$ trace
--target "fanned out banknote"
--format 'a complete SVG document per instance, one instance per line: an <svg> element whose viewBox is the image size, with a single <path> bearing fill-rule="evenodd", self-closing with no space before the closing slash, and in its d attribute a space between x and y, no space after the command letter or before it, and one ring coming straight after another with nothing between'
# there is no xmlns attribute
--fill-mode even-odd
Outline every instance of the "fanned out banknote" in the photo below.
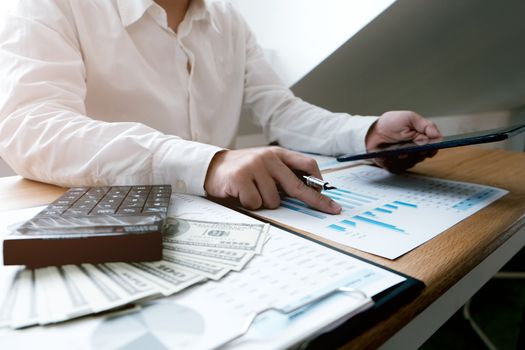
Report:
<svg viewBox="0 0 525 350"><path fill-rule="evenodd" d="M255 255L261 254L264 244L269 238L269 225L260 223L256 224L228 223L187 220L170 217L166 220L163 236L163 260L151 262L91 264L56 266L36 269L26 269L22 267L4 267L2 289L0 293L0 327L20 328L66 321L78 317L102 312L156 298L171 295L197 283L204 282L209 279L219 280L231 271L241 271Z"/></svg>

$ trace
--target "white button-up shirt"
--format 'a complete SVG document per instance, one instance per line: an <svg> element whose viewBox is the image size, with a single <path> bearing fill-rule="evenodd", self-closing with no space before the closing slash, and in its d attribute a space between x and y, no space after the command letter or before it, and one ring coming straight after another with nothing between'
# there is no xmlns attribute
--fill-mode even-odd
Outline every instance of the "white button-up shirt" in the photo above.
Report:
<svg viewBox="0 0 525 350"><path fill-rule="evenodd" d="M193 1L176 33L169 28L165 11L152 0L92 0L88 1L57 0L53 1L13 1L0 18L0 156L19 174L25 177L64 186L85 185L170 183L176 191L201 194L209 163L217 151L233 146L240 116L250 114L262 126L267 139L293 149L331 155L364 151L364 137L375 118L335 114L313 106L295 97L280 81L268 64L247 25L229 3Z"/></svg>

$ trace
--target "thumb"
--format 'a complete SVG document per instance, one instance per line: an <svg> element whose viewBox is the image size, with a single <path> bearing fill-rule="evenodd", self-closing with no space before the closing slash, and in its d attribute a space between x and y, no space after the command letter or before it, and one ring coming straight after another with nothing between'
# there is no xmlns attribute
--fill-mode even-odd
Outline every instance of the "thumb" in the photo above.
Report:
<svg viewBox="0 0 525 350"><path fill-rule="evenodd" d="M424 118L420 115L414 112L411 112L409 118L409 120L412 126L418 133L426 136L429 138L438 138L442 136L438 129L435 123L428 120Z"/></svg>

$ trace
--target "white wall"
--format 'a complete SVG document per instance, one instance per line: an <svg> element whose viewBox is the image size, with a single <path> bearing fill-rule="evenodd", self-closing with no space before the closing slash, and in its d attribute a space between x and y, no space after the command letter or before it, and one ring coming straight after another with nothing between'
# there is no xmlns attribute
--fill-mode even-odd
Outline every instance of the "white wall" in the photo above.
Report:
<svg viewBox="0 0 525 350"><path fill-rule="evenodd" d="M336 50L351 37L392 4L396 0L327 0L323 1L309 0L230 0L243 15L255 34L259 43L264 49L269 62L285 84L292 86ZM239 136L236 143L238 148L264 145L265 141L261 134L261 129L253 125L250 118L243 118L239 126Z"/></svg>
<svg viewBox="0 0 525 350"><path fill-rule="evenodd" d="M237 0L231 0L246 19L262 47L267 50L270 61L276 71L284 82L289 86L293 85L384 10L396 0Z"/></svg>

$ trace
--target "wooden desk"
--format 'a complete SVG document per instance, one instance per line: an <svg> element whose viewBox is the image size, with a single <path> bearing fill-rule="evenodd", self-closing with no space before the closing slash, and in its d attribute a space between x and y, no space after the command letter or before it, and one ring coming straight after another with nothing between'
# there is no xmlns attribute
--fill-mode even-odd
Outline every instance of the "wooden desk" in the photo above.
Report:
<svg viewBox="0 0 525 350"><path fill-rule="evenodd" d="M393 261L357 251L352 251L358 255L419 279L427 286L417 298L346 345L345 348L374 348L383 344L383 348L402 349L417 348L431 335L510 259L525 245L525 153L518 153L499 150L489 150L471 147L462 147L454 149L443 150L434 158L424 162L414 168L415 173L453 180L464 181L493 186L509 190L509 194L411 252Z"/></svg>
<svg viewBox="0 0 525 350"><path fill-rule="evenodd" d="M436 157L422 163L413 169L415 173L453 180L472 182L507 189L511 193L411 252L394 261L378 257L339 245L339 247L360 256L422 280L427 286L420 295L409 303L404 305L389 317L376 324L348 343L344 348L375 348L383 345L387 348L417 348L525 244L525 153L517 153L498 150L489 150L470 147L442 150ZM63 193L64 189L15 177L0 178L0 210L20 208L48 203Z"/></svg>

